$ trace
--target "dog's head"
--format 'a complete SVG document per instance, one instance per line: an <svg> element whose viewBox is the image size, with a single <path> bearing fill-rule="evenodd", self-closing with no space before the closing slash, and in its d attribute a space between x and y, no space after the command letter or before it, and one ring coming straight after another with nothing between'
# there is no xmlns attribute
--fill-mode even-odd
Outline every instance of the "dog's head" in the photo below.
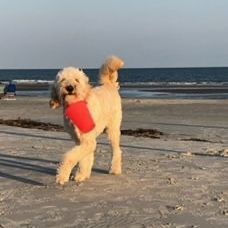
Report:
<svg viewBox="0 0 228 228"><path fill-rule="evenodd" d="M89 92L90 89L89 80L88 78L83 71L77 68L69 67L58 72L56 79L53 85L52 84L51 94L50 107L53 109L60 107L62 103L63 104L68 103L79 100L84 100L87 96Z"/></svg>

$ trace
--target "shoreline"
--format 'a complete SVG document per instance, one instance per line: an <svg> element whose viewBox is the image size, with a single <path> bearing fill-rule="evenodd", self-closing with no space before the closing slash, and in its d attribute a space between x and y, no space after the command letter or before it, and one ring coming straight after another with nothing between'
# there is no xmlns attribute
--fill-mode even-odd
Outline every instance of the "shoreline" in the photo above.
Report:
<svg viewBox="0 0 228 228"><path fill-rule="evenodd" d="M228 93L228 86L188 86L190 87L183 86L175 87L177 86L174 86L170 87L161 87L146 89L141 89L141 91L150 92L154 92L152 91L159 92L175 93L192 94L199 94L222 93Z"/></svg>
<svg viewBox="0 0 228 228"><path fill-rule="evenodd" d="M120 93L123 98L132 99L197 99L218 99L222 100L224 99L228 99L228 86L220 85L188 85L190 86L182 85L171 85L167 86L167 85L162 86L154 85L131 85L127 86L123 84L120 89ZM46 83L36 83L34 84L21 84L17 85L17 95L27 97L37 96L42 97L49 97L50 91L50 84Z"/></svg>
<svg viewBox="0 0 228 228"><path fill-rule="evenodd" d="M174 85L170 84L170 85L163 84L159 85L154 85L149 83L139 84L141 83L127 84L127 86L124 82L124 84L121 84L120 87L126 89L139 89L152 90L171 89L175 90L181 89L190 90L194 89L195 90L199 90L209 89L207 90L213 89L211 90L215 89L219 90L220 89L224 90L228 90L228 85L222 85L224 84L218 85L200 85L202 84L196 85L198 84L188 85L184 84ZM38 82L34 83L17 83L17 89L20 90L48 90L52 84L53 83L41 83ZM96 86L93 82L92 85L94 85Z"/></svg>

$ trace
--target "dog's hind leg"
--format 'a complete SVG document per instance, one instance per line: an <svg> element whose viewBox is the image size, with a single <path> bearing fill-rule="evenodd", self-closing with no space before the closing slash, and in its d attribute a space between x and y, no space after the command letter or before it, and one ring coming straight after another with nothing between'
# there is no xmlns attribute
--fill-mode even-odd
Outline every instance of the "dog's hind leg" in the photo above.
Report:
<svg viewBox="0 0 228 228"><path fill-rule="evenodd" d="M95 139L88 137L89 138L85 137L81 140L81 144L78 146L76 146L65 154L62 162L58 170L58 172L56 178L56 183L60 183L58 184L63 185L67 182L68 182L71 172L75 165L87 156L91 154L95 150L96 146L96 142Z"/></svg>
<svg viewBox="0 0 228 228"><path fill-rule="evenodd" d="M120 132L120 128L118 125L112 124L114 125L109 126L107 130L108 136L111 142L113 155L112 156L112 160L111 167L109 173L112 174L118 175L121 174L122 170L122 152L120 146L120 137L121 133Z"/></svg>

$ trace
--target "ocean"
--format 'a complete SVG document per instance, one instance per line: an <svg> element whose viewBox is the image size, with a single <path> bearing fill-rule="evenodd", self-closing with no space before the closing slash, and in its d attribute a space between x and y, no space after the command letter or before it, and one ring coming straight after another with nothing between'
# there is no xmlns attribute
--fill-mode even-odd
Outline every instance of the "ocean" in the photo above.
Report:
<svg viewBox="0 0 228 228"><path fill-rule="evenodd" d="M211 67L207 68L131 68L127 69L127 68L120 70L119 75L119 79L121 86L121 96L125 98L142 98L146 99L148 98L171 99L175 98L188 99L228 99L228 67ZM10 70L0 70L0 81L6 83L9 81L14 81L17 85L17 96L49 96L49 85L53 83L54 78L59 70L57 69L14 69ZM98 69L84 69L85 73L89 76L90 82L94 85L98 84Z"/></svg>

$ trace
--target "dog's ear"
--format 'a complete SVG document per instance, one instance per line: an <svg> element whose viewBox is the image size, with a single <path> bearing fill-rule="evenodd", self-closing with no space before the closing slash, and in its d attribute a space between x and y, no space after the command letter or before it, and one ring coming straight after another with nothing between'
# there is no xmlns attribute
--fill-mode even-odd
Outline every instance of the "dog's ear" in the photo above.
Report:
<svg viewBox="0 0 228 228"><path fill-rule="evenodd" d="M89 77L83 72L84 73L83 76L83 85L80 89L80 93L79 93L81 97L81 98L86 99L84 98L88 97L89 93L90 93L91 87L89 80Z"/></svg>
<svg viewBox="0 0 228 228"><path fill-rule="evenodd" d="M56 86L56 83L54 83L53 85L52 83L51 90L51 98L49 102L50 108L55 109L61 106L61 101L60 101Z"/></svg>
<svg viewBox="0 0 228 228"><path fill-rule="evenodd" d="M81 74L83 80L87 85L89 82L89 78L86 74L82 68L77 68Z"/></svg>
<svg viewBox="0 0 228 228"><path fill-rule="evenodd" d="M85 83L89 84L89 78L85 73L84 75L84 79Z"/></svg>

